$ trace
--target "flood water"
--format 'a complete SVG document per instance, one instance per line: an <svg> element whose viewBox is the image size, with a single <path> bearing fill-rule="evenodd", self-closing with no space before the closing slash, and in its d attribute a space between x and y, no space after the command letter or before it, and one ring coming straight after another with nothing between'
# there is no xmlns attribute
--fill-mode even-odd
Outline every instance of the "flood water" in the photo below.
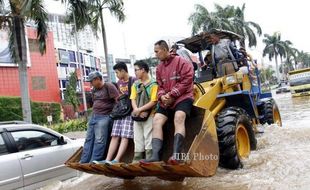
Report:
<svg viewBox="0 0 310 190"><path fill-rule="evenodd" d="M82 189L99 190L103 189L124 190L130 189L134 190L163 189L194 190L199 189L208 190L229 189L233 190L262 189L310 189L310 97L291 98L290 92L286 94L274 95L282 116L283 127L279 127L274 125L265 126L265 132L257 136L258 144L258 149L251 152L249 158L244 161L244 168L237 170L228 170L219 168L215 176L207 178L187 178L182 182L174 182L164 181L153 177L139 178L129 181L97 175L83 174L80 178L63 182L57 182L43 189L46 190L65 190Z"/></svg>

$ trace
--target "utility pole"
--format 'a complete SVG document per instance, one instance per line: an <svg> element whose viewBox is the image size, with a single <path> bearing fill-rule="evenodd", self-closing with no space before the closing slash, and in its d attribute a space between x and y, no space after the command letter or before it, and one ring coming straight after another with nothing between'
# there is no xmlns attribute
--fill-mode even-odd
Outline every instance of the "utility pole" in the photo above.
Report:
<svg viewBox="0 0 310 190"><path fill-rule="evenodd" d="M80 59L80 55L78 41L78 36L76 24L76 20L75 15L73 10L74 27L75 39L77 51L77 59L80 71L80 77L81 89L83 100L84 113L86 114L86 118L87 116L87 109L86 98L84 86L84 69L83 71L82 65Z"/></svg>

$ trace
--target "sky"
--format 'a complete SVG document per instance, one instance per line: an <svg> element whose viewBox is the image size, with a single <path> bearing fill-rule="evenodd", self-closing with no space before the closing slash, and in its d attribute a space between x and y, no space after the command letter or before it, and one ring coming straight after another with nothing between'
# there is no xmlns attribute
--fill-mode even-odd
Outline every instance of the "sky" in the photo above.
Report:
<svg viewBox="0 0 310 190"><path fill-rule="evenodd" d="M129 58L129 55L136 55L137 60L153 56L153 44L160 39L169 40L170 44L180 39L191 36L191 26L188 21L190 14L194 12L194 5L199 4L203 5L210 11L214 11L214 3L224 6L228 5L241 6L244 2L246 6L245 13L245 20L252 21L258 23L261 27L263 32L271 35L275 32L281 32L282 40L290 40L295 48L306 52L310 52L309 38L310 30L310 25L308 21L310 17L310 2L303 0L288 1L272 0L261 0L257 1L253 0L218 0L216 1L206 0L124 0L126 20L120 24L107 10L104 14L104 19L106 28L108 47L108 51L114 55L114 57ZM260 60L264 45L260 37L257 47L248 50L256 59ZM55 1L51 0L46 0L46 9L50 12L59 13L63 11ZM98 43L98 52L103 55L103 47L101 43ZM261 61L268 63L268 58Z"/></svg>

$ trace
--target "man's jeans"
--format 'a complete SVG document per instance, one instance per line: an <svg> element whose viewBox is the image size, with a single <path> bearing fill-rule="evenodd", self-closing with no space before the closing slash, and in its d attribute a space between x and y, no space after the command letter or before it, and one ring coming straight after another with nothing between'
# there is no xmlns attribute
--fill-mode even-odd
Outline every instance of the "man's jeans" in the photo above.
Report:
<svg viewBox="0 0 310 190"><path fill-rule="evenodd" d="M85 141L82 154L80 161L80 163L87 163L91 162L95 160L103 160L106 155L109 145L111 132L113 124L113 120L107 115L92 114L91 118L89 119L86 138Z"/></svg>

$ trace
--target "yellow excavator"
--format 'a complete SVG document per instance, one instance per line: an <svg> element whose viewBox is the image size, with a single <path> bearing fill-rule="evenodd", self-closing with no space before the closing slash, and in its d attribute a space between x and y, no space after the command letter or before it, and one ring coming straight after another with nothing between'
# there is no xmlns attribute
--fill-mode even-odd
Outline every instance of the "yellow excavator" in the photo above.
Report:
<svg viewBox="0 0 310 190"><path fill-rule="evenodd" d="M248 157L251 150L255 150L257 142L255 135L258 131L256 126L267 123L270 124L274 123L280 126L282 125L280 113L275 101L272 97L271 93L262 93L260 86L259 75L256 69L256 75L258 82L254 86L252 77L239 71L219 77L214 75L211 67L203 71L198 71L198 75L195 80L194 95L195 98L190 118L186 119L186 137L182 152L180 156L183 162L178 165L170 165L165 163L172 153L174 127L172 121L168 121L164 130L164 142L162 156L163 162L156 162L151 164L145 165L138 163L131 163L133 158L133 143L131 142L127 151L121 163L109 165L88 163L84 164L79 163L82 151L82 147L73 156L66 161L65 165L71 168L92 174L96 174L127 179L132 179L138 176L156 176L162 180L180 181L187 177L207 177L215 174L218 166L230 169L242 168L242 160ZM209 32L205 32L177 42L182 45L193 53L198 53L202 61L202 53L208 46L212 46L209 38L211 34L216 34L222 39L228 39L233 42L239 41L242 37L232 32L223 30L213 30Z"/></svg>

